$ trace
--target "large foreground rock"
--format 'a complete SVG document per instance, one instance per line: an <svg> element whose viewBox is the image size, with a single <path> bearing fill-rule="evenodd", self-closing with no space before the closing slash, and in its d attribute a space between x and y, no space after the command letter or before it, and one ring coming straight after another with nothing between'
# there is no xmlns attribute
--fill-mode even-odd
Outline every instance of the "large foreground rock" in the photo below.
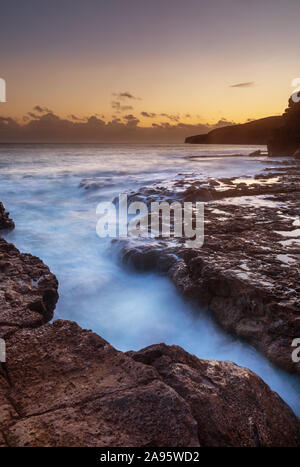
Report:
<svg viewBox="0 0 300 467"><path fill-rule="evenodd" d="M261 379L250 371L239 367L232 363L211 362L197 359L178 347L159 345L126 355L116 350L103 339L90 331L83 330L77 324L66 321L58 321L33 329L22 329L11 335L7 345L7 365L0 378L0 396L1 430L4 445L13 446L257 446L295 446L300 444L299 433L299 422L285 403L263 383Z"/></svg>
<svg viewBox="0 0 300 467"><path fill-rule="evenodd" d="M57 321L52 325L46 325L34 330L20 330L9 341L7 351L7 377L2 386L3 396L0 410L4 415L1 428L7 444L11 446L101 446L198 445L197 425L188 405L172 388L163 383L155 369L136 362L122 353L117 351L102 338L91 332L82 330L77 324L65 321Z"/></svg>
<svg viewBox="0 0 300 467"><path fill-rule="evenodd" d="M250 370L236 365L231 362L225 362L202 360L186 352L180 347L161 344L151 346L137 352L128 353L135 361L142 362L155 368L165 383L173 388L189 405L192 413L197 422L199 442L201 446L283 446L287 444L299 444L299 422L296 422L290 410L277 394L271 391L267 385L255 374Z"/></svg>

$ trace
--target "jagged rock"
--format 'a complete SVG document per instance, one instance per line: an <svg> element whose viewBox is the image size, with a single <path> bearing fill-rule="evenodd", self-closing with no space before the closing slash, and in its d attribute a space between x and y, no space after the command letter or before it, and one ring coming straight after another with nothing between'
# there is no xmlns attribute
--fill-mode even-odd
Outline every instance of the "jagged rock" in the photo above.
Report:
<svg viewBox="0 0 300 467"><path fill-rule="evenodd" d="M200 360L178 347L169 347L163 344L127 354L118 351L98 335L82 329L75 323L61 320L46 324L52 317L57 298L57 280L40 259L28 254L23 254L0 237L0 336L6 339L6 362L0 365L0 446L197 446L300 446L299 422L288 406L253 373L232 363ZM162 263L165 271L178 267L178 257L170 251ZM195 256L192 251L186 251L182 256L180 265L184 263Z"/></svg>
<svg viewBox="0 0 300 467"><path fill-rule="evenodd" d="M6 368L0 377L0 406L1 420L0 431L3 435L5 444L11 446L222 446L293 446L300 445L299 434L299 422L285 403L263 383L261 379L248 370L229 362L219 362L200 360L179 348L163 345L153 346L142 351L125 354L116 350L98 335L82 329L75 323L60 320L34 329L21 329L8 339Z"/></svg>
<svg viewBox="0 0 300 467"><path fill-rule="evenodd" d="M2 238L0 238L0 337L4 337L19 328L28 327L30 328L38 326L48 321L52 318L54 309L58 298L57 287L58 289L58 282L54 275L50 273L49 269L40 259L29 254L23 254L13 245L8 243Z"/></svg>
<svg viewBox="0 0 300 467"><path fill-rule="evenodd" d="M197 425L189 406L173 388L165 384L155 369L137 362L115 349L99 336L89 331L82 330L77 324L66 321L57 321L52 325L48 324L33 330L20 330L9 339L7 347L7 374L10 382L2 385L2 395L0 405L0 412L7 416L1 418L1 429L9 446L198 446Z"/></svg>
<svg viewBox="0 0 300 467"><path fill-rule="evenodd" d="M292 361L292 341L300 335L300 314L299 261L300 257L299 232L293 222L299 222L300 202L299 198L300 188L299 166L292 167L288 166L277 172L259 175L252 179L247 179L247 183L239 183L238 179L218 179L219 184L210 189L214 199L205 204L205 238L203 247L199 249L186 248L182 239L163 241L124 240L119 242L120 254L123 263L140 270L148 270L155 269L168 275L182 294L213 313L224 329L245 339L266 355L272 362L290 372L300 374L300 364ZM182 187L180 195L185 202L187 190L190 196L191 191ZM194 189L192 200L198 201L197 187ZM174 192L174 199L178 199L178 193ZM246 196L245 202L241 202L242 196ZM256 198L262 194L265 198Z"/></svg>
<svg viewBox="0 0 300 467"><path fill-rule="evenodd" d="M2 202L0 202L0 230L10 230L14 228L15 226L15 225L12 219L9 218L9 213L5 211L5 210L4 206Z"/></svg>
<svg viewBox="0 0 300 467"><path fill-rule="evenodd" d="M236 365L231 362L223 362L202 360L186 352L178 346L168 346L164 344L150 346L140 351L127 353L136 361L149 365L157 370L164 382L171 387L189 404L192 413L197 422L199 442L201 446L297 446L300 442L300 424L292 412L275 392L271 391L267 385L256 375L251 371Z"/></svg>

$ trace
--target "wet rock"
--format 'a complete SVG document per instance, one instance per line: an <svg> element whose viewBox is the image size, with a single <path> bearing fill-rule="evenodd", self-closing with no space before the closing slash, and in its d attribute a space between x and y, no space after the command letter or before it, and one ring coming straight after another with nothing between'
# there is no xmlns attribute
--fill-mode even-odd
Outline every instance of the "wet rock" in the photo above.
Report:
<svg viewBox="0 0 300 467"><path fill-rule="evenodd" d="M82 329L75 323L61 320L46 324L52 317L58 295L56 278L39 258L19 252L17 248L0 238L0 336L6 339L6 362L0 365L0 446L215 446L300 446L299 422L285 403L250 371L228 362L216 362L200 360L179 348L160 345L125 354L118 351L98 335ZM198 269L199 251L157 242L155 248L159 253L153 256L153 244L138 246L138 241L132 250L138 252L136 265L148 264L149 269L156 268L173 276L179 286L194 287L193 268ZM287 321L282 318L273 323L272 332L276 335L284 330L289 337ZM230 285L223 283L219 288L222 298L231 297ZM131 258L131 249L127 246L127 259ZM263 312L257 309L258 317Z"/></svg>
<svg viewBox="0 0 300 467"><path fill-rule="evenodd" d="M214 314L219 323L228 331L248 341L267 356L270 361L290 372L300 374L300 364L292 361L292 341L300 336L300 293L299 282L300 236L294 222L299 222L300 203L299 199L300 187L299 168L294 165L281 167L276 176L268 171L253 178L241 179L219 179L210 189L214 199L205 203L205 238L203 248L197 249L186 248L184 239L171 239L167 242L161 239L120 242L120 256L123 263L140 270L155 269L168 275L184 296L194 301ZM198 200L196 193L198 188L205 182L188 180L179 193L175 190L174 199L186 200L186 192L191 193L189 187L193 186L194 200Z"/></svg>
<svg viewBox="0 0 300 467"><path fill-rule="evenodd" d="M2 202L0 202L0 230L10 230L14 229L15 225L12 219L9 218L9 213L5 211L5 210L4 206Z"/></svg>
<svg viewBox="0 0 300 467"><path fill-rule="evenodd" d="M58 289L58 282L54 275L50 273L49 269L40 259L29 254L20 253L18 249L11 244L7 243L4 239L0 238L0 337L4 337L19 328L28 327L30 328L38 326L48 321L52 318L54 309L58 298L57 287Z"/></svg>
<svg viewBox="0 0 300 467"><path fill-rule="evenodd" d="M300 442L300 424L289 408L276 393L271 391L267 385L256 375L248 369L240 367L230 362L222 362L202 360L186 352L178 346L168 346L164 344L151 346L136 352L127 352L133 359L155 368L165 383L171 387L189 404L192 413L197 422L199 442L201 446L297 446Z"/></svg>
<svg viewBox="0 0 300 467"><path fill-rule="evenodd" d="M0 431L3 435L2 444L12 446L205 446L295 446L300 444L299 433L299 422L285 403L264 384L262 380L251 372L232 363L200 360L178 347L158 345L135 352L123 353L116 350L97 334L81 329L76 323L61 320L35 328L19 330L8 339L6 370L0 376Z"/></svg>
<svg viewBox="0 0 300 467"><path fill-rule="evenodd" d="M191 413L190 407L172 387L165 384L155 369L137 362L124 354L116 350L98 335L80 328L77 324L66 321L58 321L32 330L19 330L9 341L7 347L7 372L10 384L0 381L0 413L6 414L1 420L1 430L5 435L6 443L11 446L198 446L197 423Z"/></svg>

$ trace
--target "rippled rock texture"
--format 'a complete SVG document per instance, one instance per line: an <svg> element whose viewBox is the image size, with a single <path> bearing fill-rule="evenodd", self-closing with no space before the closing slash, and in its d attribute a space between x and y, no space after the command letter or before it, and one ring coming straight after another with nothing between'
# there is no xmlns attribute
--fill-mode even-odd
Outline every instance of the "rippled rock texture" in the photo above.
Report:
<svg viewBox="0 0 300 467"><path fill-rule="evenodd" d="M250 370L236 365L231 362L225 362L202 360L186 352L178 346L168 346L164 344L150 346L138 352L127 352L133 359L155 368L164 382L175 390L189 405L191 412L197 423L197 429L200 446L283 446L286 444L299 444L299 421L295 424L290 411L276 393L272 392L264 382Z"/></svg>
<svg viewBox="0 0 300 467"><path fill-rule="evenodd" d="M152 186L149 195L145 186L137 193L132 193L130 198L145 196L148 201L171 200L194 201L205 201L205 236L204 247L197 249L187 248L182 240L170 241L118 241L122 262L140 270L148 270L155 269L169 275L183 295L194 300L213 314L226 330L249 341L267 356L269 360L288 371L300 374L300 364L292 361L292 341L300 336L300 289L299 285L300 273L299 269L300 249L300 197L300 175L299 165L286 165L252 178L208 180L208 181L181 179L171 184Z"/></svg>
<svg viewBox="0 0 300 467"><path fill-rule="evenodd" d="M0 337L5 337L20 328L32 328L47 322L53 317L53 313L58 297L57 289L58 285L56 277L52 274L47 266L38 258L29 254L21 254L17 248L0 237Z"/></svg>
<svg viewBox="0 0 300 467"><path fill-rule="evenodd" d="M286 404L257 376L250 371L231 363L200 360L188 354L182 348L159 345L126 355L116 350L98 335L80 328L77 324L66 321L57 321L34 329L21 329L8 339L6 368L0 377L0 396L1 430L5 445L14 446L255 446L295 446L300 444L299 433L299 422Z"/></svg>

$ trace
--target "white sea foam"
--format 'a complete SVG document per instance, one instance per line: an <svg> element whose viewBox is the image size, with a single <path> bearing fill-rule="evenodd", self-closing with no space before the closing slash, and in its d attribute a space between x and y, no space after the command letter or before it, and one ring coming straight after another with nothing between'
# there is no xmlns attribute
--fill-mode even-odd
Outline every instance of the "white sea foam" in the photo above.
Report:
<svg viewBox="0 0 300 467"><path fill-rule="evenodd" d="M121 191L136 189L146 182L170 179L180 172L193 173L200 176L227 177L243 175L252 176L265 168L268 164L265 158L213 158L215 154L250 153L256 148L249 147L212 146L208 147L179 145L122 145L32 146L0 146L0 198L5 204L16 224L16 229L6 237L23 251L40 256L58 277L60 297L54 317L75 320L84 327L92 329L121 350L137 349L159 342L178 345L202 358L232 361L250 368L258 374L289 403L300 417L300 380L274 367L251 346L229 336L215 324L209 315L185 302L167 279L154 274L141 274L125 271L111 254L110 239L99 239L96 234L96 206L100 200L111 200ZM85 190L79 186L82 179L112 179L95 190ZM194 161L185 157L187 154L203 156Z"/></svg>

